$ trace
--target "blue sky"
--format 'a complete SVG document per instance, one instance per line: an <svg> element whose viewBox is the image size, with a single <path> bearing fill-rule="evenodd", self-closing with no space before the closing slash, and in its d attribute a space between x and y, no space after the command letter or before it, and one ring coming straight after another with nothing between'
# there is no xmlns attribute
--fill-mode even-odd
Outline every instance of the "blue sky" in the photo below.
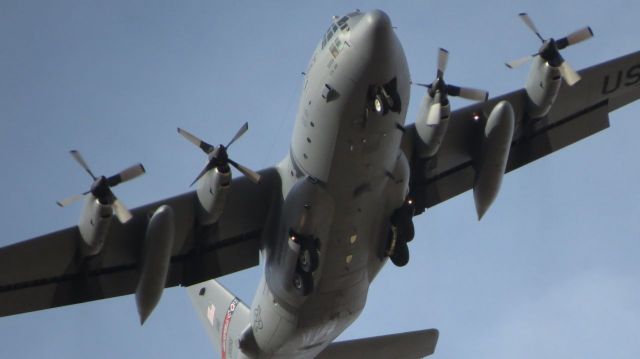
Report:
<svg viewBox="0 0 640 359"><path fill-rule="evenodd" d="M82 206L58 209L54 201L85 190L91 181L68 155L70 149L79 149L97 173L110 174L140 160L149 172L143 177L115 190L130 208L186 191L203 164L204 156L175 133L179 125L214 143L226 141L245 120L250 122L250 132L232 148L235 159L257 170L277 163L287 152L304 69L331 16L357 9L383 8L390 16L404 47L414 81L429 82L434 77L437 47L446 47L451 53L447 76L451 83L485 88L494 96L523 86L528 67L510 71L502 63L536 51L540 43L515 16L527 10L545 37L559 37L588 24L597 36L562 53L577 70L639 49L638 1L392 1L254 2L173 1L49 2L3 0L0 4L0 187L2 197L0 245L5 245L76 224ZM354 338L435 327L442 331L435 358L538 358L542 357L611 358L636 358L640 356L640 220L640 165L637 160L640 104L632 104L612 114L610 129L508 175L496 202L481 222L477 221L470 192L438 206L416 219L417 237L411 244L411 263L403 269L387 266L372 285L365 312L342 338ZM162 301L143 328L138 323L134 297L130 296L0 319L0 356L9 358L64 357L216 358L183 288L166 289ZM250 302L261 270L257 268L221 280L244 300ZM423 91L415 88L407 121L414 121ZM455 100L456 108L467 103Z"/></svg>

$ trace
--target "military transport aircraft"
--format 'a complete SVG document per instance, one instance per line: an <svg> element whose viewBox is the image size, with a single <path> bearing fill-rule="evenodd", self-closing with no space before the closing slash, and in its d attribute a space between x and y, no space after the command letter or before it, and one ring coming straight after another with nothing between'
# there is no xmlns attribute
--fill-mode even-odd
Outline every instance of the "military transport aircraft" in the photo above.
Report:
<svg viewBox="0 0 640 359"><path fill-rule="evenodd" d="M0 249L0 315L4 316L134 293L141 322L145 322L158 303L165 287L185 286L222 358L416 358L433 354L439 333L433 329L334 343L334 339L352 323L364 308L369 286L389 258L395 266L406 266L414 233L412 218L429 208L472 189L478 218L487 212L499 192L503 175L608 127L608 113L640 97L640 53L634 53L576 72L564 59L559 51L590 38L594 34L587 26L557 40L543 36L526 13L519 16L542 42L537 53L506 64L511 67L533 62L525 88L493 98L484 91L445 83L449 52L440 48L434 82L412 84L426 88L415 124L405 124L411 81L405 56L388 16L380 10L356 11L334 18L313 54L305 78L289 154L278 165L255 172L231 159L229 147L249 129L246 122L228 142L214 146L185 129L177 128L180 135L203 151L208 161L192 182L196 190L128 211L111 188L142 175L146 169L139 163L111 176L97 176L77 150L70 154L94 181L86 191L57 203L63 207L82 198L86 203L78 225ZM248 306L213 279L257 265L261 255L266 266L252 304ZM478 103L453 111L449 98L457 95ZM245 176L232 180L231 166Z"/></svg>

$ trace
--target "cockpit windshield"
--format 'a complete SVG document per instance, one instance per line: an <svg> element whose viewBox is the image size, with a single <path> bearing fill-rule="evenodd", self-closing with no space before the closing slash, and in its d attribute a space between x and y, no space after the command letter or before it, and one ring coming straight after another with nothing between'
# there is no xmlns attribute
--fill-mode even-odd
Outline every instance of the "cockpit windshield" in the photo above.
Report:
<svg viewBox="0 0 640 359"><path fill-rule="evenodd" d="M350 31L349 20L352 16L356 16L360 15L360 11L356 11L342 17L336 21L334 20L325 34L322 43L322 49L330 42L334 35L340 31L346 32Z"/></svg>

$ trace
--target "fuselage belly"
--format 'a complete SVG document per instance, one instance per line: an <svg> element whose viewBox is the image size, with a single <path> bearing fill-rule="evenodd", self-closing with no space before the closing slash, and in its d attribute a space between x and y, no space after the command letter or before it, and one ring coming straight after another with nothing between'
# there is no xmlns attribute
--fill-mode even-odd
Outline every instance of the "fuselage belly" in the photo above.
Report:
<svg viewBox="0 0 640 359"><path fill-rule="evenodd" d="M279 165L286 208L289 194L301 187L300 181L311 181L304 186L318 186L314 193L308 195L309 218L296 219L295 223L303 222L304 228L311 228L320 250L319 266L313 274L313 291L304 297L287 287L288 283L271 279L281 272L273 268L285 266L276 257L286 246L288 228L281 228L272 248L265 251L267 270L252 306L253 311L265 312L271 306L272 313L284 313L282 323L264 346L275 350L264 354L270 357L314 357L355 320L364 307L369 285L386 261L384 249L387 242L391 212L402 205L406 192L407 179L408 173L398 162L406 160L400 148L409 96L410 77L404 52L393 30L388 16L379 10L365 13L354 13L333 23L324 39L315 51L306 74L289 156ZM327 195L331 202L314 211L314 198ZM387 99L382 110L376 107L376 94Z"/></svg>

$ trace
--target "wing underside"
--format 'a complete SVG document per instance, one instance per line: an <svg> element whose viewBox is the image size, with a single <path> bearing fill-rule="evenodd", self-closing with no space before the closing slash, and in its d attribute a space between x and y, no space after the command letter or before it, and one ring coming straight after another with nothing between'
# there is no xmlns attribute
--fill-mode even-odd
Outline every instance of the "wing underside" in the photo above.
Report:
<svg viewBox="0 0 640 359"><path fill-rule="evenodd" d="M486 118L497 103L503 100L509 101L514 109L516 124L515 132L510 151L506 171L509 172L603 130L609 127L609 113L640 98L640 51L580 71L582 80L571 88L563 84L555 104L549 114L544 118L536 120L528 120L524 115L527 102L526 90L520 90L477 104L464 108L453 113L451 123L438 154L430 159L412 158L414 145L419 141L413 124L408 126L405 132L405 152L411 160L412 172L410 187L410 194L416 206L416 213L421 213L427 208L432 207L472 188L475 180L475 171L474 166L475 154L479 153L477 140L482 130L482 121L477 121L473 118L479 116Z"/></svg>
<svg viewBox="0 0 640 359"><path fill-rule="evenodd" d="M258 186L243 177L233 181L228 195L224 213L219 222L210 226L199 226L197 222L198 200L194 191L132 210L133 219L123 225L116 221L112 223L102 252L94 257L82 258L79 254L81 239L78 227L73 227L5 247L0 249L0 316L4 316L134 293L138 284L141 252L149 215L162 205L170 205L175 215L175 238L166 287L181 285L186 286L255 266L259 263L260 242L273 207L280 204L280 177L275 169L261 170L262 180Z"/></svg>
<svg viewBox="0 0 640 359"><path fill-rule="evenodd" d="M333 343L328 346L325 350L318 355L317 359L384 359L388 358L405 359L414 359L426 357L434 353L438 337L438 331L434 329L425 330L367 338L353 340Z"/></svg>

